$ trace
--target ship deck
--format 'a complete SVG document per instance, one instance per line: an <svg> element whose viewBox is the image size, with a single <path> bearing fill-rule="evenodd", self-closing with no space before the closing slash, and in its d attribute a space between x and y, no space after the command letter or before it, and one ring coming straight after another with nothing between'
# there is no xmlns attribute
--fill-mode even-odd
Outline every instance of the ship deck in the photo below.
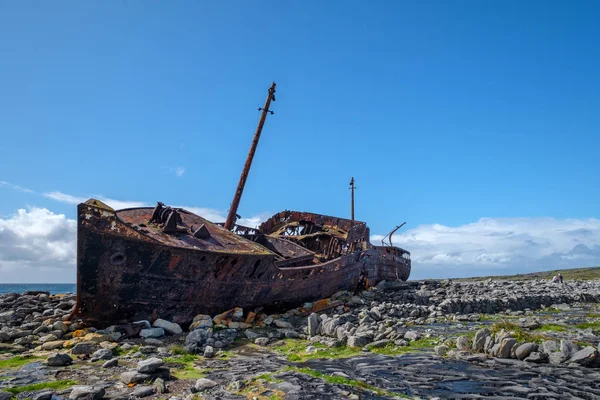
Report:
<svg viewBox="0 0 600 400"><path fill-rule="evenodd" d="M179 232L173 233L165 233L158 226L149 222L153 212L153 208L135 208L119 210L116 214L118 219L138 232L155 240L166 246L200 250L213 252L236 253L241 253L257 255L276 255L264 247L229 231L224 228L186 210L178 209L182 220L178 225ZM194 237L192 233L194 229L198 229L202 224L206 227L210 235L205 238Z"/></svg>

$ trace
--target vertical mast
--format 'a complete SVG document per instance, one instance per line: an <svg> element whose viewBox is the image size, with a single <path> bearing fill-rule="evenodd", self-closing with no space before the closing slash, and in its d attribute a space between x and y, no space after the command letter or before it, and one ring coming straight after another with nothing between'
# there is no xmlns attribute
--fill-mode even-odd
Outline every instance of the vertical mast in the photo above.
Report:
<svg viewBox="0 0 600 400"><path fill-rule="evenodd" d="M354 192L355 188L354 183L354 178L352 177L350 182L351 196L351 220L354 221Z"/></svg>
<svg viewBox="0 0 600 400"><path fill-rule="evenodd" d="M230 231L235 225L237 215L237 211L246 181L253 159L267 114L268 113L274 114L269 109L271 101L275 101L275 90L276 84L273 82L268 92L268 95L264 107L257 110L262 111L260 119L251 145L250 150L235 193L224 227Z"/></svg>

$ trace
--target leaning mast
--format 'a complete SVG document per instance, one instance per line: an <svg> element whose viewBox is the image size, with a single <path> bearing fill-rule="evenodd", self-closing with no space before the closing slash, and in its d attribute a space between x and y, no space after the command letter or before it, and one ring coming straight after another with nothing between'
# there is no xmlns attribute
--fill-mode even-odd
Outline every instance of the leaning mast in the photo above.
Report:
<svg viewBox="0 0 600 400"><path fill-rule="evenodd" d="M268 91L268 95L264 107L257 110L262 111L260 119L251 145L250 150L235 193L226 221L224 225L225 229L231 230L234 226L237 218L237 210L239 205L246 181L253 159L263 127L268 113L274 114L269 109L271 101L275 101L275 89L276 85L274 81Z"/></svg>

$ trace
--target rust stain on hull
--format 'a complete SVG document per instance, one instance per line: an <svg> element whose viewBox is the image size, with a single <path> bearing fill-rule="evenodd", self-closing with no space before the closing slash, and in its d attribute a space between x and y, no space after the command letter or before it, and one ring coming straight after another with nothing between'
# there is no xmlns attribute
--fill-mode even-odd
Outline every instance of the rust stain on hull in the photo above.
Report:
<svg viewBox="0 0 600 400"><path fill-rule="evenodd" d="M369 228L362 222L304 212L283 211L268 219L257 229L238 227L232 232L186 210L168 208L161 203L155 208L135 208L116 211L92 199L78 206L77 304L71 318L80 318L89 323L121 323L137 319L148 319L155 315L181 323L189 323L199 312L212 315L234 307L252 309L260 306L274 308L294 307L306 302L327 297L340 290L355 290L361 286L372 286L383 280L407 280L410 273L410 253L397 247L372 245L369 241Z"/></svg>

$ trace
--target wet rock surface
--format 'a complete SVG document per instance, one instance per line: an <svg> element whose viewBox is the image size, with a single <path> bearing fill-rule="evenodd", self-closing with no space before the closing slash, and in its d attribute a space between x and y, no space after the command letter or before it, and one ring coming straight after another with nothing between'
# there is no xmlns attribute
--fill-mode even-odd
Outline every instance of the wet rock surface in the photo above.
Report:
<svg viewBox="0 0 600 400"><path fill-rule="evenodd" d="M52 296L48 293L0 294L0 399L49 399L154 398L189 400L199 395L208 399L278 398L293 399L384 399L402 395L411 398L467 399L472 398L589 399L600 398L600 336L600 281L582 281L557 285L542 281L481 281L466 282L437 281L415 282L385 282L363 293L338 292L331 297L284 313L267 315L258 310L231 309L214 316L199 315L186 326L158 318L152 321L136 321L124 326L89 327L80 322L65 320L76 302L73 295Z"/></svg>

